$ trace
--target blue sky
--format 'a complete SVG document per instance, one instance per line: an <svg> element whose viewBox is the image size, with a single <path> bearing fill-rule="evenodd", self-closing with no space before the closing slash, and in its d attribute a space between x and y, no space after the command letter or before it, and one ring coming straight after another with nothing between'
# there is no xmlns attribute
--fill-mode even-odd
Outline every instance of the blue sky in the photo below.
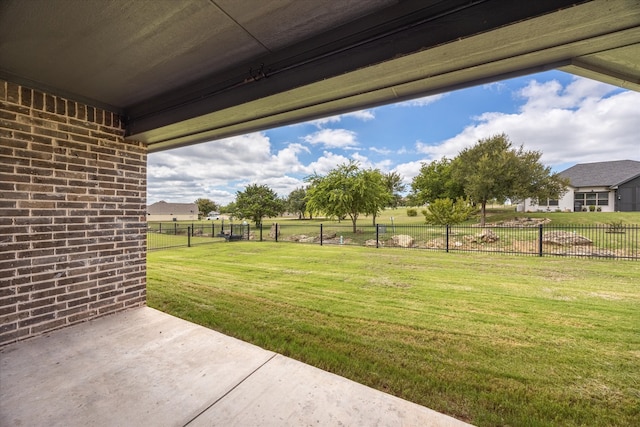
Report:
<svg viewBox="0 0 640 427"><path fill-rule="evenodd" d="M508 134L514 145L543 152L542 162L557 172L578 163L627 159L640 160L640 94L557 71L550 71L400 103L289 126L152 154L148 158L148 204L160 201L188 203L202 197L224 205L234 200L236 192L253 183L266 184L283 197L304 184L304 178L314 173L325 174L333 168L352 159L358 161L362 167L374 167L384 172L397 171L409 185L421 165L445 156L450 158L482 138L503 132Z"/></svg>

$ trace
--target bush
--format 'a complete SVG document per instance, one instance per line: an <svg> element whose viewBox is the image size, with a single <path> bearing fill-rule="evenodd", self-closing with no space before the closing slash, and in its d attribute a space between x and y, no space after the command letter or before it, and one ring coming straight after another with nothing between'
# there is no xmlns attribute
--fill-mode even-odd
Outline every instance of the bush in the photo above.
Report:
<svg viewBox="0 0 640 427"><path fill-rule="evenodd" d="M449 199L437 199L430 204L427 210L423 210L422 213L425 217L426 224L439 225L451 225L463 222L477 214L478 209L470 204L469 200L460 198L455 200Z"/></svg>
<svg viewBox="0 0 640 427"><path fill-rule="evenodd" d="M592 205L593 206L589 206L589 210L590 212L594 212L596 209L596 207Z"/></svg>
<svg viewBox="0 0 640 427"><path fill-rule="evenodd" d="M416 217L418 214L417 209L413 208L408 208L406 212L408 217Z"/></svg>

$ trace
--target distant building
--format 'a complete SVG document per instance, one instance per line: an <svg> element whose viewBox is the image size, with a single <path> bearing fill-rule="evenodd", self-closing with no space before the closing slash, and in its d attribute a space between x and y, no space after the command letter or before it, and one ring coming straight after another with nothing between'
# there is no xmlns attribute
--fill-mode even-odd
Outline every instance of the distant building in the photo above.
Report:
<svg viewBox="0 0 640 427"><path fill-rule="evenodd" d="M536 200L528 199L522 204L518 205L518 210L526 212L562 210L575 212L594 209L606 212L640 212L640 162L631 160L601 162L578 164L561 172L560 175L569 179L570 185L560 199Z"/></svg>
<svg viewBox="0 0 640 427"><path fill-rule="evenodd" d="M164 201L160 201L148 206L147 207L147 221L189 221L198 220L198 212L199 212L197 204L193 203L169 203Z"/></svg>

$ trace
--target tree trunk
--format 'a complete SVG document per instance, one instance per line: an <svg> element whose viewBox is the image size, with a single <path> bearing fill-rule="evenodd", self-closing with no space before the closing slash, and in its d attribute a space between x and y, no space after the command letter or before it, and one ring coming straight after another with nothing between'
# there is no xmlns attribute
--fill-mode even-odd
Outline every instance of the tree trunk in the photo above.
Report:
<svg viewBox="0 0 640 427"><path fill-rule="evenodd" d="M486 212L486 205L487 201L485 200L484 199L481 203L481 219L480 226L483 227L485 226Z"/></svg>
<svg viewBox="0 0 640 427"><path fill-rule="evenodd" d="M353 233L355 234L357 230L356 225L357 220L357 216L353 217L352 218L352 223Z"/></svg>
<svg viewBox="0 0 640 427"><path fill-rule="evenodd" d="M375 228L376 224L376 220L377 216L376 214L373 214L372 219L372 224Z"/></svg>

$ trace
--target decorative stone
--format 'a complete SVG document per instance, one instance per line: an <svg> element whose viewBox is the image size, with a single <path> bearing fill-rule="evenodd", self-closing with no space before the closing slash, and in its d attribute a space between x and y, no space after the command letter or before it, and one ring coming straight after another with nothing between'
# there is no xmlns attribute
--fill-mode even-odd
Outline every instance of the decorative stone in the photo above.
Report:
<svg viewBox="0 0 640 427"><path fill-rule="evenodd" d="M411 247L413 246L414 238L408 235L394 235L396 236L392 236L393 245L396 246L407 248Z"/></svg>
<svg viewBox="0 0 640 427"><path fill-rule="evenodd" d="M548 231L543 234L542 241L544 243L562 246L570 246L587 245L591 245L593 242L587 238L578 234L574 232L562 231Z"/></svg>

